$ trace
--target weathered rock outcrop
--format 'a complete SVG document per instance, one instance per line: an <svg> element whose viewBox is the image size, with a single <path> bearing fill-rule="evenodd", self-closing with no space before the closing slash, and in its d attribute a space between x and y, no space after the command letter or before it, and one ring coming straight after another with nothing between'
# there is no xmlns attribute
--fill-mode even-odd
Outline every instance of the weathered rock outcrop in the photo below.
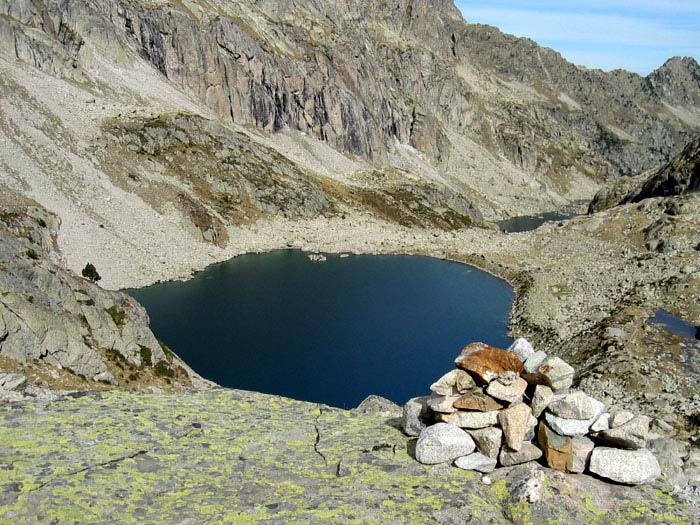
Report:
<svg viewBox="0 0 700 525"><path fill-rule="evenodd" d="M678 156L655 172L634 177L621 179L598 192L589 206L589 213L604 210L617 205L639 202L645 199L656 197L667 197L678 196L700 191L700 137L688 144Z"/></svg>
<svg viewBox="0 0 700 525"><path fill-rule="evenodd" d="M178 389L207 384L155 338L149 327L149 319L143 307L123 293L105 291L86 279L74 275L62 268L54 245L58 224L56 217L37 205L3 188L3 195L0 199L0 317L0 369L14 369L31 378L26 386L52 387L59 390L96 388L101 383L128 389L144 389L157 386Z"/></svg>

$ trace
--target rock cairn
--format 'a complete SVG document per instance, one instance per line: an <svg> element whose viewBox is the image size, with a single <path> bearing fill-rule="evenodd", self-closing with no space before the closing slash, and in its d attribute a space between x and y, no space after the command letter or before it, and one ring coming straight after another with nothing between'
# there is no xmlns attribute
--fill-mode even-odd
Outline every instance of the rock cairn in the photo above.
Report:
<svg viewBox="0 0 700 525"><path fill-rule="evenodd" d="M571 389L575 370L562 359L535 350L527 340L520 338L507 351L480 343L473 343L464 348L455 361L456 367L430 386L433 395L413 398L403 408L403 429L409 436L419 436L416 446L416 459L425 465L452 462L459 468L486 473L492 472L499 465L505 467L540 460L553 469L570 473L588 472L619 483L640 484L651 482L661 475L660 466L654 454L646 448L651 418L620 410L610 410L601 402L580 391Z"/></svg>

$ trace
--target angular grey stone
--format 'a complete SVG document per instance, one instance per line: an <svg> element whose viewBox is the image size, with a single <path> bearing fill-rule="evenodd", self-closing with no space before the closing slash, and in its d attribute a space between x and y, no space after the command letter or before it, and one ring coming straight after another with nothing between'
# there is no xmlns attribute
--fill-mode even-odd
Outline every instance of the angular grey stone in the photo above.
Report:
<svg viewBox="0 0 700 525"><path fill-rule="evenodd" d="M502 466L512 466L536 460L542 457L542 450L531 443L526 442L521 445L520 451L514 451L505 446L503 446L499 456L499 460Z"/></svg>
<svg viewBox="0 0 700 525"><path fill-rule="evenodd" d="M568 363L557 357L550 356L541 363L534 374L533 380L537 384L545 384L551 388L555 393L562 390L568 389L573 384L574 370Z"/></svg>
<svg viewBox="0 0 700 525"><path fill-rule="evenodd" d="M26 384L26 377L22 375L18 374L10 373L6 373L0 372L0 390L9 391L19 390L23 386Z"/></svg>
<svg viewBox="0 0 700 525"><path fill-rule="evenodd" d="M375 395L370 395L361 402L353 411L365 414L373 414L382 417L402 417L402 408L395 403L383 397Z"/></svg>
<svg viewBox="0 0 700 525"><path fill-rule="evenodd" d="M553 400L547 408L551 413L559 417L569 419L587 420L599 415L599 410L600 402L580 391L576 391Z"/></svg>
<svg viewBox="0 0 700 525"><path fill-rule="evenodd" d="M534 374L547 357L546 353L542 351L537 351L525 361L524 366L525 373L530 374Z"/></svg>
<svg viewBox="0 0 700 525"><path fill-rule="evenodd" d="M478 429L492 426L497 424L498 420L498 411L480 412L470 412L461 411L451 414L436 414L436 418L440 421L453 424L459 427L469 429Z"/></svg>
<svg viewBox="0 0 700 525"><path fill-rule="evenodd" d="M652 452L646 449L634 450L626 450L603 447L596 447L591 454L589 467L590 471L602 477L624 484L641 484L650 482L658 478L662 474L658 461Z"/></svg>
<svg viewBox="0 0 700 525"><path fill-rule="evenodd" d="M591 454L594 448L594 443L589 438L578 436L573 438L572 437L571 447L570 472L575 473L583 473L587 467Z"/></svg>
<svg viewBox="0 0 700 525"><path fill-rule="evenodd" d="M601 402L593 399L596 410L594 417L586 420L582 420L562 418L554 415L549 412L545 412L545 418L550 427L558 434L566 436L582 436L588 433L590 427L604 411L605 407Z"/></svg>
<svg viewBox="0 0 700 525"><path fill-rule="evenodd" d="M504 374L502 374L495 379L504 386L509 386L513 384L519 375L512 371L509 371Z"/></svg>
<svg viewBox="0 0 700 525"><path fill-rule="evenodd" d="M465 456L471 454L475 449L475 444L471 437L463 430L454 425L443 423L438 423L424 429L419 436L416 446L416 459L421 463L430 465L452 461L461 456Z"/></svg>
<svg viewBox="0 0 700 525"><path fill-rule="evenodd" d="M486 428L470 430L468 432L472 437L476 444L478 451L484 455L491 458L497 458L502 445L503 432L500 428L491 426Z"/></svg>
<svg viewBox="0 0 700 525"><path fill-rule="evenodd" d="M534 417L539 418L542 413L547 407L552 400L554 395L552 389L545 385L537 385L535 389L531 403L532 412Z"/></svg>
<svg viewBox="0 0 700 525"><path fill-rule="evenodd" d="M509 386L505 385L497 380L491 381L491 382L486 389L487 394L496 399L512 403L521 399L528 385L524 379L517 377Z"/></svg>
<svg viewBox="0 0 700 525"><path fill-rule="evenodd" d="M591 426L590 429L591 432L599 432L610 428L611 416L608 412L601 414Z"/></svg>
<svg viewBox="0 0 700 525"><path fill-rule="evenodd" d="M423 396L419 397L413 398L406 402L403 407L402 426L405 433L409 436L418 436L426 426L424 420L429 415L429 408L427 402L430 396Z"/></svg>
<svg viewBox="0 0 700 525"><path fill-rule="evenodd" d="M596 437L606 444L614 447L630 449L640 449L645 447L646 445L651 420L648 416L638 415L623 424L601 432Z"/></svg>
<svg viewBox="0 0 700 525"><path fill-rule="evenodd" d="M536 352L531 344L526 338L518 338L508 349L508 351L516 355L522 361L525 363L529 357L530 357Z"/></svg>
<svg viewBox="0 0 700 525"><path fill-rule="evenodd" d="M115 385L119 384L118 383L110 371L104 371L94 376L92 380L96 381Z"/></svg>
<svg viewBox="0 0 700 525"><path fill-rule="evenodd" d="M616 411L612 416L610 428L618 427L625 424L634 418L634 413L627 411Z"/></svg>
<svg viewBox="0 0 700 525"><path fill-rule="evenodd" d="M519 403L506 409L500 411L498 415L498 420L503 432L505 443L511 450L518 451L521 447L526 434L531 427L529 426L532 415L530 407L523 403Z"/></svg>
<svg viewBox="0 0 700 525"><path fill-rule="evenodd" d="M478 452L475 452L469 455L460 457L454 461L455 466L464 470L471 470L483 473L489 473L494 471L497 464L497 459L482 454Z"/></svg>
<svg viewBox="0 0 700 525"><path fill-rule="evenodd" d="M460 396L431 396L428 400L428 404L429 408L435 412L451 414L450 413L458 412L456 408L454 408L453 404L456 400L460 399Z"/></svg>
<svg viewBox="0 0 700 525"><path fill-rule="evenodd" d="M473 379L466 371L459 369L454 369L443 376L430 386L430 390L437 395L448 396L463 394L467 392L475 386L475 383Z"/></svg>

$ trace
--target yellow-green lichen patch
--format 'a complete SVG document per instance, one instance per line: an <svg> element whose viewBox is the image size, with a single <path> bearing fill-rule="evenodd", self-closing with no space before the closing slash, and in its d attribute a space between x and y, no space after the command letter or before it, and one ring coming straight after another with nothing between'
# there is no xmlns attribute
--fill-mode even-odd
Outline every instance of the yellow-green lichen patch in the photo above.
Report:
<svg viewBox="0 0 700 525"><path fill-rule="evenodd" d="M490 486L482 484L481 476L445 465L429 466L418 464L411 455L407 440L393 420L259 394L221 389L180 395L142 395L113 392L63 399L53 403L31 403L0 407L0 466L11 464L12 468L0 468L0 523L51 522L171 523L180 521L222 523L420 523L453 519L469 522L507 523L506 515L520 523L537 523L572 515L571 523L589 523L599 517L578 494L574 513L557 508L556 496L566 494L566 485L554 480L542 503L533 505L512 498L507 476ZM607 522L650 522L657 516L661 523L677 524L669 516L680 515L667 494L652 494L653 503L643 507L637 497L615 508Z"/></svg>

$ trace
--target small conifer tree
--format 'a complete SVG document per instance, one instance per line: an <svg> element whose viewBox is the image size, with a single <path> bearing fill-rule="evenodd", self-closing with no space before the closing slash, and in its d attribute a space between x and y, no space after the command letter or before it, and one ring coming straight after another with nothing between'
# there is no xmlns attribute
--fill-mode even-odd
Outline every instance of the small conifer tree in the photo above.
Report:
<svg viewBox="0 0 700 525"><path fill-rule="evenodd" d="M82 276L90 280L96 284L101 278L94 265L88 262L82 271Z"/></svg>

